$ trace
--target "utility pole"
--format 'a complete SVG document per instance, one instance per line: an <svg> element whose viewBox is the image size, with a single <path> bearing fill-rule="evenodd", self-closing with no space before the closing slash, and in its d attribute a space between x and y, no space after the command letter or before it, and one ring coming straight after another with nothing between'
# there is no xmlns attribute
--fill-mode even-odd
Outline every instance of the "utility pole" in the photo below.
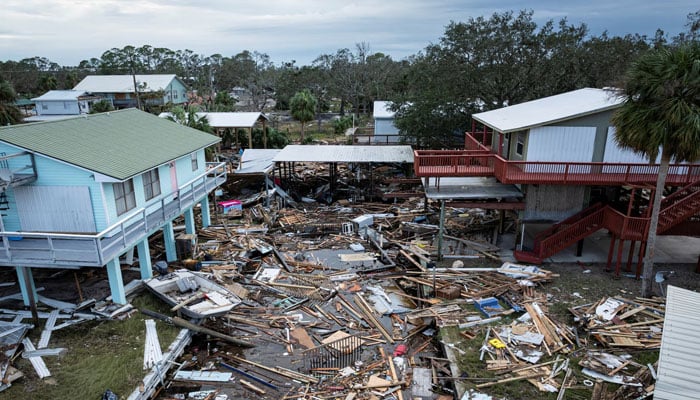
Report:
<svg viewBox="0 0 700 400"><path fill-rule="evenodd" d="M140 98L138 85L136 80L135 73L133 65L133 61L132 60L131 67L131 71L134 88L135 93L137 102L137 109L142 110Z"/></svg>

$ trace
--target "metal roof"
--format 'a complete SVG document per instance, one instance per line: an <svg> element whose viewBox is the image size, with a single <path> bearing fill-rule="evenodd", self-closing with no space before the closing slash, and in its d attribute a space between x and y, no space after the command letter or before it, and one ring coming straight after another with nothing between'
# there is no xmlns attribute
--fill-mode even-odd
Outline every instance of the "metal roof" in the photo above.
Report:
<svg viewBox="0 0 700 400"><path fill-rule="evenodd" d="M209 124L209 125L215 128L237 128L252 127L260 120L268 120L266 115L260 112L200 112L196 114L200 117L205 115Z"/></svg>
<svg viewBox="0 0 700 400"><path fill-rule="evenodd" d="M395 112L388 108L393 104L388 101L374 101L373 106L373 117L376 119L389 119L394 118Z"/></svg>
<svg viewBox="0 0 700 400"><path fill-rule="evenodd" d="M407 145L387 146L364 146L342 145L287 145L274 159L275 162L351 162L358 163L381 162L413 163L413 151L411 147Z"/></svg>
<svg viewBox="0 0 700 400"><path fill-rule="evenodd" d="M97 93L134 93L134 77L131 75L88 75L72 89L75 90L80 90ZM145 88L139 90L147 92L152 91L165 90L177 76L173 74L154 74L150 75L134 75L138 85L146 84Z"/></svg>
<svg viewBox="0 0 700 400"><path fill-rule="evenodd" d="M697 372L700 361L700 349L696 345L700 340L700 293L695 292L669 285L667 289L665 316L656 382L654 392L654 399L663 400L670 400L697 399L700 391L700 376Z"/></svg>
<svg viewBox="0 0 700 400"><path fill-rule="evenodd" d="M436 185L435 178L431 178L429 184L426 185L426 178L423 178L423 183L425 194L428 199L439 200L459 200L488 199L520 198L525 197L515 185L499 183L494 177L466 177L464 178L440 178L439 187Z"/></svg>
<svg viewBox="0 0 700 400"><path fill-rule="evenodd" d="M0 127L0 141L104 175L120 180L125 180L131 177L220 141L217 136L193 129L136 109L126 109L106 113L87 115L62 120Z"/></svg>
<svg viewBox="0 0 700 400"><path fill-rule="evenodd" d="M76 100L80 97L86 95L86 92L81 90L51 90L40 96L30 99L33 101L72 101Z"/></svg>
<svg viewBox="0 0 700 400"><path fill-rule="evenodd" d="M472 115L474 119L486 125L499 132L505 133L522 130L572 119L616 108L622 104L623 98L617 95L611 90L592 88L585 88L510 106Z"/></svg>
<svg viewBox="0 0 700 400"><path fill-rule="evenodd" d="M246 149L244 151L239 164L239 168L234 171L234 174L262 174L269 173L274 167L273 158L282 150L278 149Z"/></svg>

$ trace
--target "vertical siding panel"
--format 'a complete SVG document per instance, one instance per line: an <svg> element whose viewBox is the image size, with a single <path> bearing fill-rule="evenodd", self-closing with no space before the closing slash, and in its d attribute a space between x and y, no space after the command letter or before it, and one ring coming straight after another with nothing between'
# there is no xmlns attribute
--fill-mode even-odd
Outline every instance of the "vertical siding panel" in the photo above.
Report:
<svg viewBox="0 0 700 400"><path fill-rule="evenodd" d="M700 391L700 377L697 372L700 361L700 351L696 345L700 340L700 310L697 306L700 302L700 294L692 291L672 286L667 286L668 293L666 301L665 318L662 336L657 377L654 393L654 399L663 400L670 400L697 399Z"/></svg>
<svg viewBox="0 0 700 400"><path fill-rule="evenodd" d="M591 162L593 157L594 145L596 133L596 127L551 126L541 127L531 129L528 139L526 161L548 161Z"/></svg>

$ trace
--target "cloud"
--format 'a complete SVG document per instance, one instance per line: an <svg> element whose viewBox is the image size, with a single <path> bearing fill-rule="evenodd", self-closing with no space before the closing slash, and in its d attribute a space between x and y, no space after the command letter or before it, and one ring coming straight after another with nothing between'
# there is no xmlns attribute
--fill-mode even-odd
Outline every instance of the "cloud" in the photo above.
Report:
<svg viewBox="0 0 700 400"><path fill-rule="evenodd" d="M3 0L3 22L0 33L0 54L6 59L16 60L37 55L46 57L63 65L77 65L82 59L99 58L104 51L129 45L140 46L145 44L177 50L189 49L205 56L217 53L228 56L247 50L268 54L274 62L296 60L301 64L308 64L319 55L333 53L342 48L352 48L359 42L370 43L370 51L386 53L397 60L417 53L430 44L438 42L448 23L510 10L516 13L523 7L521 1L509 0L386 0L381 2L366 0L343 1L281 0L254 1L249 0L101 0ZM682 0L655 2L592 0L585 2L563 2L551 0L534 0L527 5L534 10L534 19L538 24L550 19L558 20L565 17L571 23L586 23L596 35L607 29L613 34L637 33L652 34L658 26L673 34L682 30L686 15L698 8L693 2Z"/></svg>

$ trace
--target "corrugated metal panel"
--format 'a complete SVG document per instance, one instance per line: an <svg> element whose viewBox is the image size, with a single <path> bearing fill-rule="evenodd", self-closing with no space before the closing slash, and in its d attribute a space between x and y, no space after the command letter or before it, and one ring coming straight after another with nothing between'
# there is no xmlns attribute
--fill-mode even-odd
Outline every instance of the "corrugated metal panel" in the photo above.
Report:
<svg viewBox="0 0 700 400"><path fill-rule="evenodd" d="M623 149L616 144L614 139L615 131L615 127L611 126L608 130L606 141L605 154L604 152L603 162L610 163L647 163L649 162L648 158L632 151L628 149ZM660 163L660 152L655 163Z"/></svg>
<svg viewBox="0 0 700 400"><path fill-rule="evenodd" d="M74 233L95 233L96 231L90 195L88 187L76 186L30 186L15 188L15 196L22 231L67 232Z"/></svg>
<svg viewBox="0 0 700 400"><path fill-rule="evenodd" d="M69 101L67 100L77 101L78 97L85 95L86 93L85 91L73 90L51 90L38 97L33 98L30 100L37 101Z"/></svg>
<svg viewBox="0 0 700 400"><path fill-rule="evenodd" d="M134 92L134 78L138 84L146 84L145 88L140 89L140 91L152 91L165 90L176 77L174 74L154 74L150 75L135 75L135 78L131 75L93 75L87 76L72 89L96 93L130 93Z"/></svg>
<svg viewBox="0 0 700 400"><path fill-rule="evenodd" d="M239 128L252 127L261 119L268 120L264 113L256 112L201 112L196 114L200 117L206 117L209 125L215 128Z"/></svg>
<svg viewBox="0 0 700 400"><path fill-rule="evenodd" d="M185 156L194 151L207 147L220 141L219 137L169 121L136 109L127 109L113 112L89 115L57 121L0 127L0 140L33 152L41 154L120 180L124 180L175 159Z"/></svg>
<svg viewBox="0 0 700 400"><path fill-rule="evenodd" d="M585 88L494 110L473 114L473 118L500 132L511 132L554 123L572 119L619 107L624 99L605 89Z"/></svg>
<svg viewBox="0 0 700 400"><path fill-rule="evenodd" d="M276 149L246 149L243 153L240 164L238 169L233 172L236 174L262 174L270 172L274 167L273 158L282 150Z"/></svg>
<svg viewBox="0 0 700 400"><path fill-rule="evenodd" d="M547 161L590 162L592 161L596 131L596 127L579 127L549 126L547 127L540 127L531 129L528 137L526 161Z"/></svg>
<svg viewBox="0 0 700 400"><path fill-rule="evenodd" d="M523 216L523 221L560 221L580 211L583 207L584 196L586 188L584 186L562 185L529 185L527 188L527 201Z"/></svg>
<svg viewBox="0 0 700 400"><path fill-rule="evenodd" d="M354 146L332 145L287 145L274 159L275 162L353 162L358 163L383 162L413 163L413 151L411 146Z"/></svg>
<svg viewBox="0 0 700 400"><path fill-rule="evenodd" d="M700 392L700 376L697 371L700 366L700 350L696 347L700 340L700 297L700 293L668 285L665 317L654 398L658 400L670 400L697 399Z"/></svg>

